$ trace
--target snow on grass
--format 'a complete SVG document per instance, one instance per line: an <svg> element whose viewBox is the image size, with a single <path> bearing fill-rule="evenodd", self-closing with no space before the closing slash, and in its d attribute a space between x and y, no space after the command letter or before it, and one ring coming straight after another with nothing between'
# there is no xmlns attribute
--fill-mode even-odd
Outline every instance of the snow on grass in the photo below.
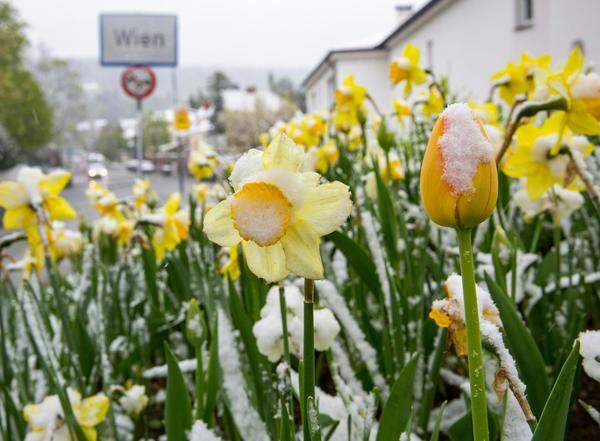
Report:
<svg viewBox="0 0 600 441"><path fill-rule="evenodd" d="M580 348L580 354L583 358L582 365L587 375L600 383L600 330L589 330L579 334Z"/></svg>
<svg viewBox="0 0 600 441"><path fill-rule="evenodd" d="M192 427L191 431L189 432L188 439L190 441L219 441L222 439L215 435L206 425L203 420L197 420Z"/></svg>

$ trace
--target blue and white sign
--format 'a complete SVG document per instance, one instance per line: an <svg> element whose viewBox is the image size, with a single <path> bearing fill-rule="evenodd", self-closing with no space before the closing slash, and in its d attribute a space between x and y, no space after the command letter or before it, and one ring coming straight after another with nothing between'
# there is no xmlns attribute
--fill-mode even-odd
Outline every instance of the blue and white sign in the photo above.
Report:
<svg viewBox="0 0 600 441"><path fill-rule="evenodd" d="M141 64L149 66L160 66L173 67L177 65L178 58L177 15L150 14L100 14L100 63L104 66L127 66L137 64Z"/></svg>

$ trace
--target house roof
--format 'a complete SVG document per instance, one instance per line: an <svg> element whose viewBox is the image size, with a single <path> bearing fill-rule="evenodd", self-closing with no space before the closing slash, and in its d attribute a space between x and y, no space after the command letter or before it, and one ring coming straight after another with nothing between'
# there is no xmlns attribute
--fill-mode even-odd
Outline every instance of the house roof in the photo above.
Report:
<svg viewBox="0 0 600 441"><path fill-rule="evenodd" d="M398 26L387 36L379 43L373 46L362 47L330 50L326 55L309 73L301 83L302 87L306 87L318 72L323 65L330 62L333 56L338 54L353 53L362 53L387 50L390 42L409 28L417 23L425 17L430 10L440 3L447 1L448 0L430 0L412 15Z"/></svg>

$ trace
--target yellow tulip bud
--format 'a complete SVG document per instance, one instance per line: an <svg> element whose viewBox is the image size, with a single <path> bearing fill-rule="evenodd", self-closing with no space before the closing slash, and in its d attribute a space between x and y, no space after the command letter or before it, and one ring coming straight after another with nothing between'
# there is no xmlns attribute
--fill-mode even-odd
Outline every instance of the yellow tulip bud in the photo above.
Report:
<svg viewBox="0 0 600 441"><path fill-rule="evenodd" d="M498 179L496 166L493 156L493 150L481 122L475 118L471 110L464 104L454 104L446 109L438 119L433 129L423 160L420 177L420 190L426 212L433 222L442 226L457 228L470 228L474 227L489 217L496 206L498 187Z"/></svg>

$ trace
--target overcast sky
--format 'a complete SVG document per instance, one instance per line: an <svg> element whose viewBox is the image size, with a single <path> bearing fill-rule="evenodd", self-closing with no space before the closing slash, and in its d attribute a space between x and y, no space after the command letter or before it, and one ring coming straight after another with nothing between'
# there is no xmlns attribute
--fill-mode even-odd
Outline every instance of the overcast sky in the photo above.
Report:
<svg viewBox="0 0 600 441"><path fill-rule="evenodd" d="M43 44L53 55L63 57L98 58L98 14L102 12L167 12L179 15L180 49L180 65L234 66L239 67L311 67L331 48L347 46L383 36L393 29L397 22L394 5L412 2L400 0L9 0L18 10L22 19L28 24L27 32L33 45Z"/></svg>

